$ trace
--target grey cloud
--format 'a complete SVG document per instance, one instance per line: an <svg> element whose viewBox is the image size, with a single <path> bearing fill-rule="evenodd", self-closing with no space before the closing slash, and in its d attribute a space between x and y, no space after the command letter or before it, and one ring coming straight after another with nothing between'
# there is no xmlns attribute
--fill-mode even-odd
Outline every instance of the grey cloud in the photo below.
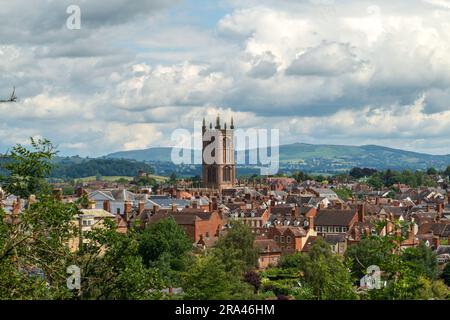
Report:
<svg viewBox="0 0 450 320"><path fill-rule="evenodd" d="M269 51L257 57L256 57L251 69L247 74L251 77L261 79L266 79L270 78L276 74L278 68L278 64L275 60L275 56Z"/></svg>
<svg viewBox="0 0 450 320"><path fill-rule="evenodd" d="M330 43L325 42L315 48L310 48L296 58L287 69L285 74L289 75L310 76L337 76L342 74L356 71L363 63L352 51L349 44L339 43L334 42Z"/></svg>

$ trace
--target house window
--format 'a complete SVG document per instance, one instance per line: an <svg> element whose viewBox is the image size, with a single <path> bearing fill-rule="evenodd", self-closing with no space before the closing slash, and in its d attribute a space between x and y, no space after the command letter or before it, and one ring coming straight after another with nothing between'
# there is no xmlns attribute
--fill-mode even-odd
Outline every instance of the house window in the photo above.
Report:
<svg viewBox="0 0 450 320"><path fill-rule="evenodd" d="M277 242L278 242L279 238L276 234L274 237L274 241Z"/></svg>
<svg viewBox="0 0 450 320"><path fill-rule="evenodd" d="M287 243L291 243L291 238L292 237L288 236L287 235L286 240Z"/></svg>
<svg viewBox="0 0 450 320"><path fill-rule="evenodd" d="M317 226L316 229L316 231L321 232L322 230L323 229L319 226Z"/></svg>
<svg viewBox="0 0 450 320"><path fill-rule="evenodd" d="M116 210L116 214L120 215L120 208L117 208Z"/></svg>
<svg viewBox="0 0 450 320"><path fill-rule="evenodd" d="M280 242L283 243L284 243L285 237L283 236L280 237Z"/></svg>
<svg viewBox="0 0 450 320"><path fill-rule="evenodd" d="M340 231L340 227L334 227L334 232L339 232Z"/></svg>
<svg viewBox="0 0 450 320"><path fill-rule="evenodd" d="M205 237L208 238L209 238L209 232L206 232Z"/></svg>
<svg viewBox="0 0 450 320"><path fill-rule="evenodd" d="M347 232L348 230L348 228L346 227L342 227L342 232Z"/></svg>

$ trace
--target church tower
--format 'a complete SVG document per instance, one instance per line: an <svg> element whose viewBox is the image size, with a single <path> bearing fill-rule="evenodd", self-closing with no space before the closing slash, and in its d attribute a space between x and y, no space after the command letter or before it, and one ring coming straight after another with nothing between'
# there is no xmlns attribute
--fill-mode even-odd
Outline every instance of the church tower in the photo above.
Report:
<svg viewBox="0 0 450 320"><path fill-rule="evenodd" d="M202 179L204 188L216 189L220 190L235 187L236 172L234 146L234 127L233 118L231 118L231 124L228 129L225 121L223 128L221 125L219 114L216 119L216 126L213 128L212 122L207 129L205 119L203 119L203 124L202 131L203 137L208 138L203 143L202 156L205 152L209 152L214 159L213 163L206 163L204 158L202 163ZM207 147L214 142L216 147L211 153Z"/></svg>

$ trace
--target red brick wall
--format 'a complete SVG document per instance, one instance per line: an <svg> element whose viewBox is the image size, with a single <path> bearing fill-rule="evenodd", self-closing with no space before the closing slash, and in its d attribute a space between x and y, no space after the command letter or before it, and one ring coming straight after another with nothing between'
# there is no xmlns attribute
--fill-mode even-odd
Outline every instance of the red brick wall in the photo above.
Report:
<svg viewBox="0 0 450 320"><path fill-rule="evenodd" d="M196 222L195 227L194 237L193 237L196 243L200 240L200 236L206 237L206 233L208 233L210 238L211 237L215 237L217 235L217 231L222 227L222 221L218 213L214 212L211 216L209 220L199 221Z"/></svg>

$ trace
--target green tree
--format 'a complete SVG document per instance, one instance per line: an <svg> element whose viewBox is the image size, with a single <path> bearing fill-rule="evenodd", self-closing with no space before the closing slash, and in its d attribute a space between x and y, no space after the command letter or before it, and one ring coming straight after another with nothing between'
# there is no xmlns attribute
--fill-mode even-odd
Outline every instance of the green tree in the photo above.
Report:
<svg viewBox="0 0 450 320"><path fill-rule="evenodd" d="M227 271L224 262L215 255L210 254L205 256L197 256L190 270L184 274L183 281L183 290L185 293L184 298L196 300L216 300L239 299L247 299L253 296L253 287L247 283L243 282L240 275L234 272Z"/></svg>
<svg viewBox="0 0 450 320"><path fill-rule="evenodd" d="M69 298L73 295L66 289L66 267L74 263L74 258L67 245L66 245L76 232L71 222L79 210L72 204L64 204L47 195L42 195L38 201L21 212L20 216L6 215L0 208L0 298L7 299L58 299Z"/></svg>
<svg viewBox="0 0 450 320"><path fill-rule="evenodd" d="M25 198L32 194L37 194L43 192L48 192L48 185L44 179L50 175L53 166L51 161L56 154L54 147L50 141L45 139L37 139L31 138L31 150L19 144L13 147L8 156L8 161L1 166L8 172L7 177L0 177L0 181L5 191L12 194Z"/></svg>
<svg viewBox="0 0 450 320"><path fill-rule="evenodd" d="M437 256L435 252L434 252L422 242L415 248L409 248L405 249L401 256L403 260L408 264L410 268L414 271L417 276L421 275L426 277L432 280L437 279L439 271L438 268Z"/></svg>
<svg viewBox="0 0 450 320"><path fill-rule="evenodd" d="M373 188L377 190L380 190L383 186L384 184L382 179L376 174L372 176L366 182Z"/></svg>
<svg viewBox="0 0 450 320"><path fill-rule="evenodd" d="M162 277L168 286L175 286L180 280L180 272L185 271L190 264L190 252L192 248L192 242L182 229L178 225L173 218L169 218L160 220L152 224L139 235L139 254L142 258L145 265L149 267L158 268Z"/></svg>
<svg viewBox="0 0 450 320"><path fill-rule="evenodd" d="M256 267L259 255L258 249L254 247L254 241L255 237L249 227L238 221L232 221L226 235L220 238L217 243L215 253L218 254L226 266L227 270L238 269L245 272Z"/></svg>
<svg viewBox="0 0 450 320"><path fill-rule="evenodd" d="M88 243L77 253L77 265L82 269L81 296L82 299L105 299L109 300L114 299L118 299L122 300L129 299L148 299L161 297L161 293L164 283L157 268L149 267L145 266L142 258L139 254L139 235L132 229L126 234L117 233L115 221L105 220L103 227L94 229L90 232L86 233L82 238Z"/></svg>
<svg viewBox="0 0 450 320"><path fill-rule="evenodd" d="M131 299L148 298L160 293L162 285L158 270L146 267L138 253L138 238L133 230L125 235L117 233L114 221L105 220L104 227L81 233L77 220L81 214L79 210L85 198L75 203L66 204L52 196L44 178L50 171L51 166L48 161L54 153L51 143L46 140L32 142L33 152L17 145L13 150L13 160L8 164L9 171L13 173L12 177L4 181L4 188L22 196L38 192L37 201L31 203L18 214L6 214L0 207L0 299ZM80 266L82 273L81 294L69 291L66 283L68 275L66 271L69 265ZM79 248L68 246L81 235L83 245Z"/></svg>
<svg viewBox="0 0 450 320"><path fill-rule="evenodd" d="M441 277L447 286L450 286L450 263L447 263L443 270Z"/></svg>
<svg viewBox="0 0 450 320"><path fill-rule="evenodd" d="M341 257L332 252L329 244L319 237L311 247L305 259L305 262L301 268L304 278L305 285L310 288L315 298L319 300L350 299L355 299L357 296L353 288L353 281L346 265Z"/></svg>

